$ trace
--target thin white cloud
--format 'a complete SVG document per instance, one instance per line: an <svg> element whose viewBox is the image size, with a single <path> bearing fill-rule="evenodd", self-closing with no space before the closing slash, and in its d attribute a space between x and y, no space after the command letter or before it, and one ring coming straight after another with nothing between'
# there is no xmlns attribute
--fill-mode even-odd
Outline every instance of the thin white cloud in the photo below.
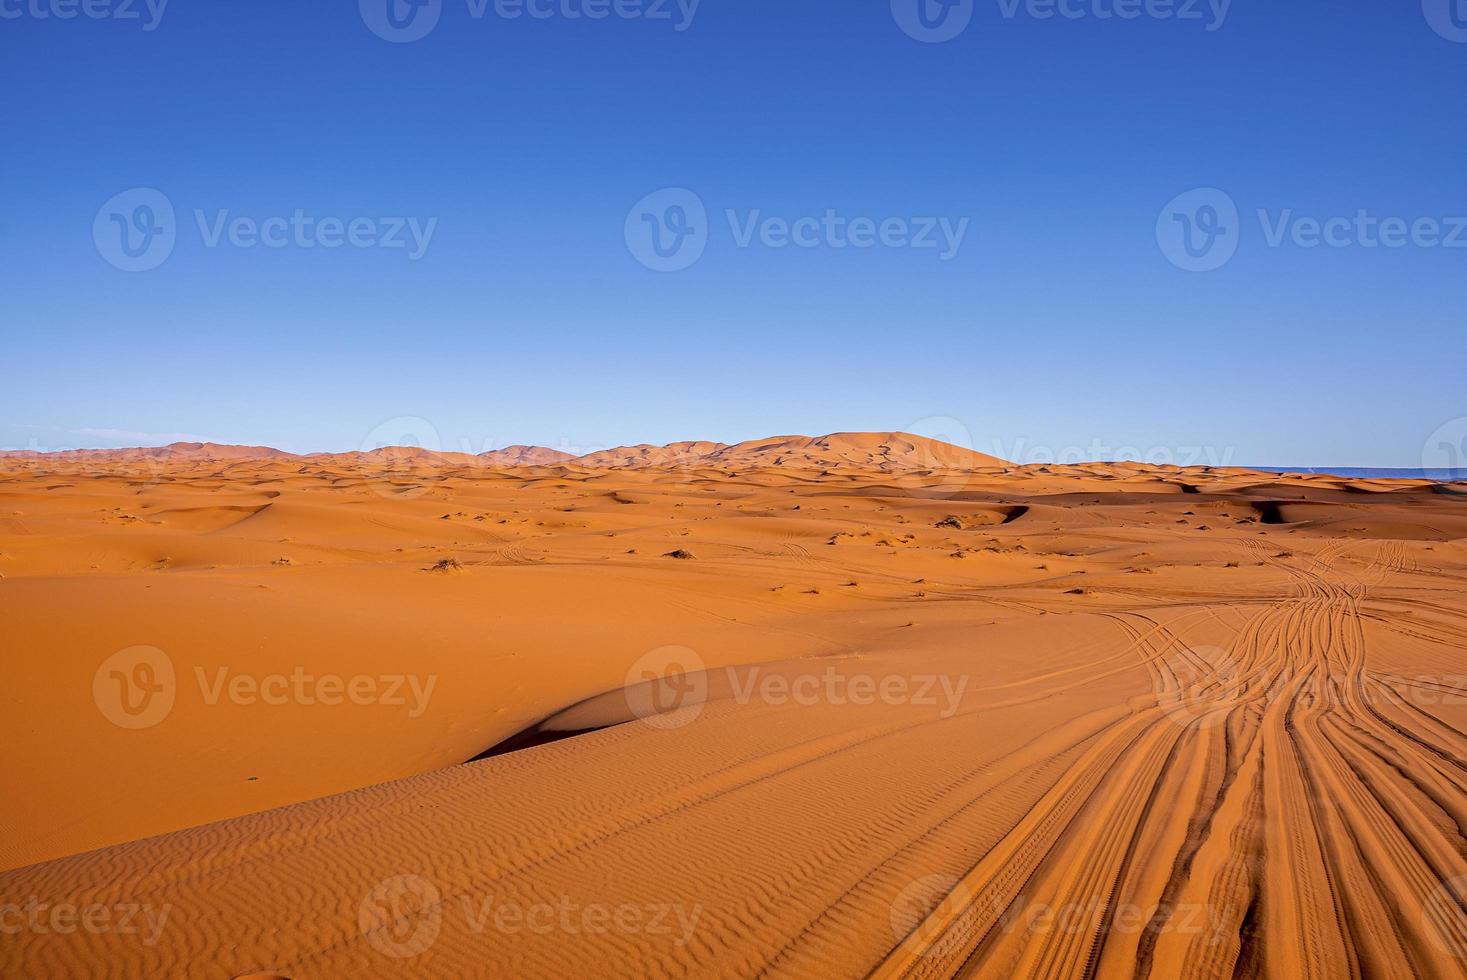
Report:
<svg viewBox="0 0 1467 980"><path fill-rule="evenodd" d="M11 423L0 423L0 449L51 452L72 449L97 449L142 447L166 445L177 442L205 442L210 440L206 437L190 433L150 432L100 427L72 427Z"/></svg>

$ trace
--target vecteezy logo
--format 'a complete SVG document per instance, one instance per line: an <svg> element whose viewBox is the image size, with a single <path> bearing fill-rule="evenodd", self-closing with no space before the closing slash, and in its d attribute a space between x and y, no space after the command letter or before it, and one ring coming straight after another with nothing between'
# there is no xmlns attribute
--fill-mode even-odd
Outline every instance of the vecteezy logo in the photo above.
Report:
<svg viewBox="0 0 1467 980"><path fill-rule="evenodd" d="M435 426L425 418L402 416L387 420L378 425L365 436L360 446L361 453L376 453L388 459L409 458L416 456L421 451L442 452L442 440Z"/></svg>
<svg viewBox="0 0 1467 980"><path fill-rule="evenodd" d="M94 219L93 240L99 254L114 267L127 272L141 272L156 268L168 258L176 243L177 229L173 207L170 200L158 190L150 188L134 188L115 195L100 208Z"/></svg>
<svg viewBox="0 0 1467 980"><path fill-rule="evenodd" d="M624 230L626 244L633 257L646 268L661 272L681 271L691 266L701 258L709 240L709 224L706 208L702 200L691 191L683 188L667 188L648 195L639 201L627 215Z"/></svg>
<svg viewBox="0 0 1467 980"><path fill-rule="evenodd" d="M1171 649L1168 661L1169 671L1163 676L1166 687L1158 691L1158 701L1172 721L1185 728L1210 729L1226 722L1230 716L1234 693L1240 679L1238 659L1231 650L1208 645L1184 645L1180 641Z"/></svg>
<svg viewBox="0 0 1467 980"><path fill-rule="evenodd" d="M442 926L442 895L435 883L419 874L393 876L380 882L363 898L358 911L358 923L361 933L376 950L394 959L405 959L420 955L436 942Z"/></svg>
<svg viewBox="0 0 1467 980"><path fill-rule="evenodd" d="M1223 191L1213 188L1201 188L1179 195L1164 208L1158 218L1155 231L1157 243L1168 261L1184 271L1207 272L1220 268L1232 259L1238 248L1241 227L1237 207L1232 198Z"/></svg>
<svg viewBox="0 0 1467 980"><path fill-rule="evenodd" d="M972 915L973 894L958 877L945 874L933 874L914 880L895 897L889 910L889 921L893 934L908 951L920 956L945 955L956 950L974 923L962 920Z"/></svg>
<svg viewBox="0 0 1467 980"><path fill-rule="evenodd" d="M1455 480L1467 480L1467 417L1455 419L1440 426L1427 440L1422 449L1421 463L1423 469L1430 471L1428 477Z"/></svg>
<svg viewBox="0 0 1467 980"><path fill-rule="evenodd" d="M163 721L172 710L176 694L175 670L171 659L160 649L150 646L133 646L114 653L98 667L93 679L93 700L103 716L119 727L136 730L153 727Z"/></svg>
<svg viewBox="0 0 1467 980"><path fill-rule="evenodd" d="M627 672L624 691L628 706L633 716L656 728L663 729L679 728L689 724L701 714L707 696L708 684L705 666L700 656L693 649L683 646L672 645L658 648L639 658Z"/></svg>
<svg viewBox="0 0 1467 980"><path fill-rule="evenodd" d="M1459 43L1467 43L1467 0L1422 0L1423 14L1434 31L1447 40Z"/></svg>
<svg viewBox="0 0 1467 980"><path fill-rule="evenodd" d="M916 40L928 43L938 43L948 41L963 33L969 25L974 11L974 0L891 0L891 8L894 19L904 32Z"/></svg>
<svg viewBox="0 0 1467 980"><path fill-rule="evenodd" d="M915 496L947 499L966 489L973 479L971 474L973 443L971 432L965 424L956 418L940 416L929 416L914 421L902 429L903 433L920 437L923 441L916 443L912 455L916 467L892 474L891 481Z"/></svg>
<svg viewBox="0 0 1467 980"><path fill-rule="evenodd" d="M371 457L374 465L390 476L394 474L406 478L406 482L388 481L374 483L374 493L394 499L413 499L427 494L433 490L431 482L412 479L424 462L420 457L424 451L432 453L442 452L442 440L436 427L425 418L403 416L388 420L378 425L365 436L359 447L360 452Z"/></svg>
<svg viewBox="0 0 1467 980"><path fill-rule="evenodd" d="M442 12L442 0L359 0L359 9L363 21L370 30L379 37L392 43L406 43L420 40L436 28Z"/></svg>

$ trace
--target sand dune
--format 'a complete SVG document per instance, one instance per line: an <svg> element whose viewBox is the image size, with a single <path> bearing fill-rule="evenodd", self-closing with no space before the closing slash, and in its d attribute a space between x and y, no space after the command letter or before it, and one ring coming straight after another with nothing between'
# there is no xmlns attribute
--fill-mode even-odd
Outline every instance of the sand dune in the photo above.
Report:
<svg viewBox="0 0 1467 980"><path fill-rule="evenodd" d="M501 449L480 454L480 459L489 465L514 467L525 466L541 466L567 462L576 458L574 454L542 447L515 445Z"/></svg>
<svg viewBox="0 0 1467 980"><path fill-rule="evenodd" d="M619 468L638 467L671 467L692 464L706 459L709 454L725 448L725 444L710 442L692 441L688 442L677 442L662 446L646 444L599 451L576 458L573 462L582 466Z"/></svg>
<svg viewBox="0 0 1467 980"><path fill-rule="evenodd" d="M940 441L904 433L838 433L818 438L795 436L750 441L727 447L710 454L709 461L717 465L739 467L778 466L801 466L815 468L854 467L864 471L967 469L1007 465L1005 461Z"/></svg>
<svg viewBox="0 0 1467 980"><path fill-rule="evenodd" d="M628 448L577 459L521 446L483 457L415 452L299 456L201 446L161 454L9 455L0 465L0 622L12 657L4 701L6 832L0 839L0 975L32 977L985 976L1001 977L1460 976L1467 958L1467 668L1467 515L1461 495L1429 483L1117 464L1023 467L895 433Z"/></svg>
<svg viewBox="0 0 1467 980"><path fill-rule="evenodd" d="M887 472L895 470L967 469L1007 465L1002 460L928 438L904 433L837 433L821 437L785 436L751 440L731 445L706 442L684 442L661 446L644 445L603 451L578 458L576 464L599 467L702 467L726 469L749 469L771 467L826 469L833 467L857 467L866 472Z"/></svg>
<svg viewBox="0 0 1467 980"><path fill-rule="evenodd" d="M154 460L175 462L247 459L285 459L293 454L267 447L178 442L161 447L111 449L80 449L47 453L32 451L0 451L0 457L54 461L128 462Z"/></svg>

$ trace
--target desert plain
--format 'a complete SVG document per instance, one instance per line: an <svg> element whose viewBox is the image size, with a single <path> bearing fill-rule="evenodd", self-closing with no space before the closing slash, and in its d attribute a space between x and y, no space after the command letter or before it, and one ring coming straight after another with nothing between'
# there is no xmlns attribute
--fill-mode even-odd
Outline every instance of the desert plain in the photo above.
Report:
<svg viewBox="0 0 1467 980"><path fill-rule="evenodd" d="M7 977L1095 977L1430 977L1467 975L1467 494L1463 485L1117 463L1024 467L899 432L633 447L582 457L525 447L480 456L406 449L303 457L261 448L182 444L155 450L0 454L0 638L3 642L0 975Z"/></svg>

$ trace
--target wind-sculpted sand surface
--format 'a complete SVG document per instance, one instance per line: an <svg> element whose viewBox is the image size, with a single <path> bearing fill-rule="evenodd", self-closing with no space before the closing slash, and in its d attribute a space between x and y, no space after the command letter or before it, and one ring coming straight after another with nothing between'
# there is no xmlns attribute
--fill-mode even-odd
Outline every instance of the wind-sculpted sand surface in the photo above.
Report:
<svg viewBox="0 0 1467 980"><path fill-rule="evenodd" d="M161 457L0 459L0 611L5 651L0 973L7 977L1000 977L1461 977L1467 966L1467 493L1434 484L1119 464L1040 467L903 465L900 439L619 450L586 464L519 447L498 462L551 460L529 468L420 457L176 454Z"/></svg>

